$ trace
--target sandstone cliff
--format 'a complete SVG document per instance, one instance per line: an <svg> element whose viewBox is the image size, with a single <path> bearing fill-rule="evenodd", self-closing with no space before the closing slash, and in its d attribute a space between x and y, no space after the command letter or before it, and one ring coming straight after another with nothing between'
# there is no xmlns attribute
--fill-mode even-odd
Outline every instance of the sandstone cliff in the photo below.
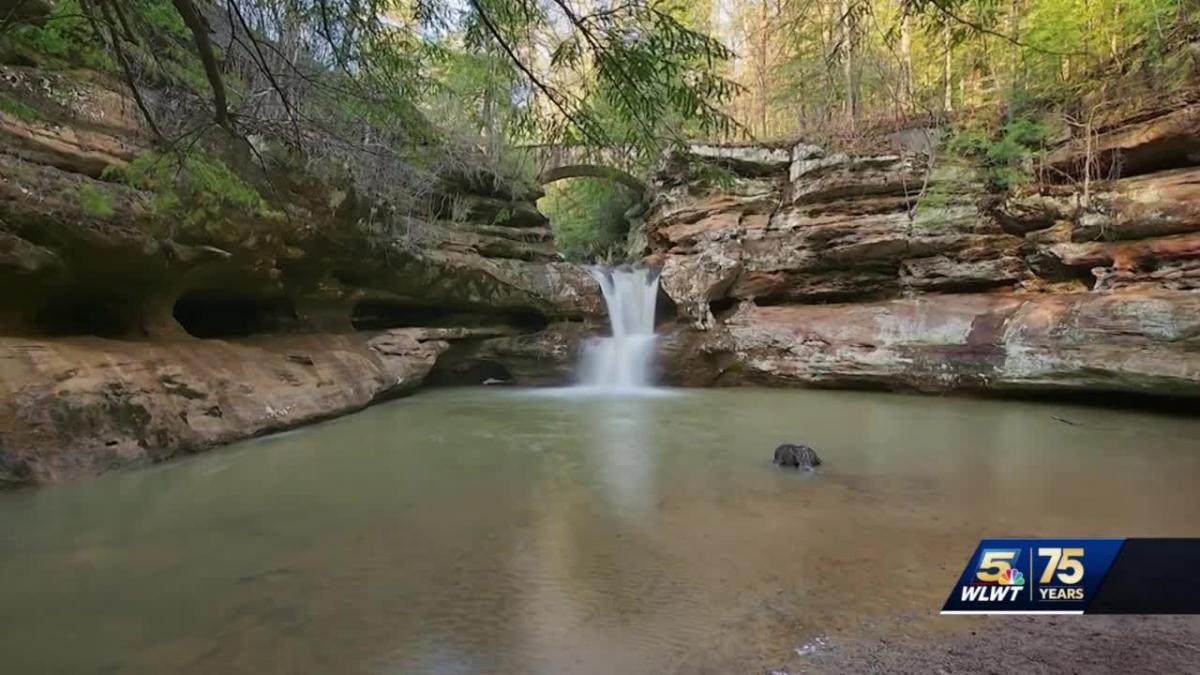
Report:
<svg viewBox="0 0 1200 675"><path fill-rule="evenodd" d="M634 255L663 266L662 287L677 307L678 318L665 341L667 378L690 385L753 383L780 385L847 386L914 390L1099 391L1200 396L1200 162L1194 104L1115 126L1093 143L1092 161L1120 167L1116 179L1084 185L1071 171L1085 165L1082 143L1064 144L1048 158L1066 180L1020 190L998 203L975 168L938 155L934 144L911 140L932 131L896 135L890 151L870 154L841 153L806 143L773 147L695 146L668 159L657 176L652 210L630 239Z"/></svg>
<svg viewBox="0 0 1200 675"><path fill-rule="evenodd" d="M491 379L541 385L568 381L579 341L599 330L603 309L598 291L584 269L558 261L547 222L533 204L539 193L482 171L444 177L423 209L400 210L332 178L282 163L256 198L191 210L164 202L150 187L120 177L154 151L121 87L96 79L7 66L0 74L0 94L25 105L0 114L0 485L36 484L169 457L351 411L426 384L479 383ZM1084 163L1078 144L1064 144L1047 159L1068 180L997 197L972 165L940 157L924 130L897 135L889 152L847 153L803 143L758 147L696 146L668 157L657 175L644 221L630 234L633 256L661 266L665 313L675 317L661 327L667 381L684 385L749 384L948 390L1122 392L1189 397L1200 394L1200 164L1195 148L1195 109L1186 106L1108 127L1089 151L1118 178L1082 186L1071 173Z"/></svg>
<svg viewBox="0 0 1200 675"><path fill-rule="evenodd" d="M166 457L346 412L416 388L438 365L440 381L479 383L487 377L533 381L564 366L572 354L562 335L579 335L603 309L597 290L584 269L558 261L546 219L534 206L537 188L523 187L483 173L447 177L432 190L427 209L402 212L329 177L318 179L300 167L279 165L266 184L228 175L236 201L194 204L167 202L151 188L120 177L154 151L133 104L120 87L101 79L6 66L0 73L0 95L21 105L0 113L0 484L38 483Z"/></svg>

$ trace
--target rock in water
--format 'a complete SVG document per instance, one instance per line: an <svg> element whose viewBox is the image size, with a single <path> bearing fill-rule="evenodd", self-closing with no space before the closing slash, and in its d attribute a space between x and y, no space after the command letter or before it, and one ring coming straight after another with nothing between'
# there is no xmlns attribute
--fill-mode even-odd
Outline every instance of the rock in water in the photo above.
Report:
<svg viewBox="0 0 1200 675"><path fill-rule="evenodd" d="M812 471L822 463L815 451L809 446L800 444L782 444L775 449L773 463L785 467L789 466L808 471Z"/></svg>

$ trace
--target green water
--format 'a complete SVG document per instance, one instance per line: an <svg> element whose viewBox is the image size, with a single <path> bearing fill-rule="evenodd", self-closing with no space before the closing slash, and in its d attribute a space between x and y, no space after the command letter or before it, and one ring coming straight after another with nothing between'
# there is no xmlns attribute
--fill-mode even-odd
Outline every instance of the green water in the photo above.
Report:
<svg viewBox="0 0 1200 675"><path fill-rule="evenodd" d="M708 390L626 400L580 399L558 392L466 389L432 391L312 428L241 444L176 463L37 491L0 494L0 667L4 673L674 673L763 671L815 636L851 635L888 620L930 622L980 536L1031 535L1196 536L1200 515L1200 420L1041 404L843 392ZM810 443L826 462L816 476L775 470L769 462L774 446L785 441Z"/></svg>

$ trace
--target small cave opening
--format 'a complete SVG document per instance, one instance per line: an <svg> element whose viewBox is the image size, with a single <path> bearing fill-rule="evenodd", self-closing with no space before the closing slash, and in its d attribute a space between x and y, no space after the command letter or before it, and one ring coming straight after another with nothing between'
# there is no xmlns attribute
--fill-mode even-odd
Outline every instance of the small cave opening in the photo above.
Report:
<svg viewBox="0 0 1200 675"><path fill-rule="evenodd" d="M1024 257L1031 271L1045 281L1055 283L1076 281L1080 282L1090 290L1094 290L1097 280L1092 271L1092 265L1068 265L1064 263L1055 256L1037 251L1032 251Z"/></svg>
<svg viewBox="0 0 1200 675"><path fill-rule="evenodd" d="M546 329L550 323L549 317L537 311L528 309L511 311L505 314L505 322L525 332L537 332Z"/></svg>
<svg viewBox="0 0 1200 675"><path fill-rule="evenodd" d="M655 301L655 326L673 322L678 318L678 306L660 284Z"/></svg>
<svg viewBox="0 0 1200 675"><path fill-rule="evenodd" d="M486 384L511 384L514 379L512 373L504 364L490 359L477 357L472 354L474 345L455 345L440 358L424 383L429 386L476 386Z"/></svg>
<svg viewBox="0 0 1200 675"><path fill-rule="evenodd" d="M481 311L423 304L391 299L360 300L353 308L351 318L353 328L360 331L376 331L397 328L422 327L475 327L501 325L510 326L526 332L534 332L544 329L549 323L549 318L535 310Z"/></svg>
<svg viewBox="0 0 1200 675"><path fill-rule="evenodd" d="M199 289L186 292L175 302L173 310L174 318L188 334L198 338L244 337L256 334L290 332L298 328L299 320L292 302L283 295L263 295L231 290Z"/></svg>
<svg viewBox="0 0 1200 675"><path fill-rule="evenodd" d="M726 296L709 302L709 307L710 311L715 318L724 319L735 310L739 302L737 298Z"/></svg>
<svg viewBox="0 0 1200 675"><path fill-rule="evenodd" d="M37 333L52 336L78 336L87 335L112 338L129 335L135 322L135 308L137 304L118 294L65 292L51 295L38 305L32 315L33 328Z"/></svg>
<svg viewBox="0 0 1200 675"><path fill-rule="evenodd" d="M983 390L963 393L964 395L984 399L1038 402L1044 404L1067 404L1097 411L1113 410L1126 412L1131 411L1145 411L1161 416L1169 416L1194 419L1195 401L1193 397L1142 392L1096 390L1092 391L1072 390L1046 390L1030 388L1019 388L1011 390ZM1053 418L1065 425L1086 426L1085 422L1068 418Z"/></svg>
<svg viewBox="0 0 1200 675"><path fill-rule="evenodd" d="M1166 261L1156 258L1151 258L1149 259L1142 259L1137 262L1136 269L1140 272L1147 273L1151 273L1162 270Z"/></svg>
<svg viewBox="0 0 1200 675"><path fill-rule="evenodd" d="M818 299L806 298L796 299L790 296L785 292L771 293L753 297L754 306L763 307L792 304L819 304L830 301L823 298Z"/></svg>
<svg viewBox="0 0 1200 675"><path fill-rule="evenodd" d="M1200 149L1195 141L1188 136L1168 136L1148 143L1138 148L1117 150L1101 153L1094 161L1094 176L1110 179L1124 178L1195 166ZM1080 166L1077 171L1081 176L1084 168Z"/></svg>

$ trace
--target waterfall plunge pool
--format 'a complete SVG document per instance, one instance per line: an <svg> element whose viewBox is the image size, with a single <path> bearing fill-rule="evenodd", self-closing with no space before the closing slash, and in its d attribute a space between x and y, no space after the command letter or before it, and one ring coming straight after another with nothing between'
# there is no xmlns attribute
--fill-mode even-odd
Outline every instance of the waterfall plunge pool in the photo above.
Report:
<svg viewBox="0 0 1200 675"><path fill-rule="evenodd" d="M820 644L836 656L855 637L938 634L990 626L936 613L980 536L1193 536L1200 518L1198 420L1050 404L825 391L689 390L662 397L573 400L541 392L485 388L433 390L309 428L243 443L185 460L41 490L0 494L0 648L7 673L289 673L767 673L792 660L821 659ZM809 443L827 463L816 476L776 470L769 459L782 441Z"/></svg>

